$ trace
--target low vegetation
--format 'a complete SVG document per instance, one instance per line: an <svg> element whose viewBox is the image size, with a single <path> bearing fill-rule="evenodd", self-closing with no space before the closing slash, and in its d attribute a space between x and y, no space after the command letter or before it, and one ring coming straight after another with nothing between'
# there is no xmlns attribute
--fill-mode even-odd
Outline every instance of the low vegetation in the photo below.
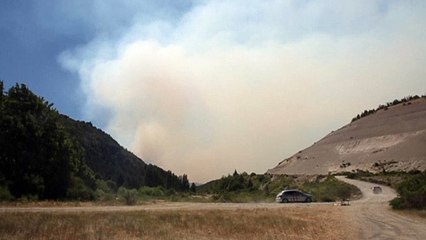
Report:
<svg viewBox="0 0 426 240"><path fill-rule="evenodd" d="M379 184L389 186L395 189L397 189L398 185L404 181L412 177L422 173L423 172L417 171L411 171L407 172L399 171L382 171L374 173L369 171L359 170L353 172L341 173L352 179L356 179L360 180Z"/></svg>
<svg viewBox="0 0 426 240"><path fill-rule="evenodd" d="M314 201L323 202L329 202L351 198L352 199L358 198L361 194L357 188L349 184L344 183L331 176L298 176L251 174L244 173L240 174L236 173L200 186L195 191L195 186L189 191L184 192L171 189L167 189L161 186L157 187L152 187L144 186L137 189L129 189L122 187L117 188L114 182L110 181L96 180L96 190L93 204L98 205L136 205L159 201L178 202L230 202L237 203L260 202L274 202L276 194L285 189L298 189L309 193L313 195ZM38 199L21 199L14 204L26 205L30 205ZM81 189L79 194L82 195L85 190ZM0 198L3 190L0 187Z"/></svg>
<svg viewBox="0 0 426 240"><path fill-rule="evenodd" d="M62 213L0 213L0 240L27 239L158 239L233 239L237 240L256 239L352 239L348 228L349 224L343 216L342 209L331 206L314 206L310 208L284 208L270 209L186 210L165 210L126 212L96 212Z"/></svg>
<svg viewBox="0 0 426 240"><path fill-rule="evenodd" d="M398 184L397 189L399 196L391 201L390 204L394 209L426 209L426 171L420 173L414 174L408 177L405 180Z"/></svg>
<svg viewBox="0 0 426 240"><path fill-rule="evenodd" d="M281 191L285 189L298 189L310 193L314 196L314 201L323 201L328 202L357 197L361 194L357 188L349 184L339 181L333 176L299 176L277 175L265 175L249 174L245 173L239 174L235 171L233 175L224 176L221 179L210 182L198 188L198 193L207 194L212 195L213 201L224 202L271 202L275 200L275 196Z"/></svg>
<svg viewBox="0 0 426 240"><path fill-rule="evenodd" d="M370 171L357 170L356 172L352 172L344 173L348 178L356 179L364 181L369 182L385 185L393 188L396 189L398 185L399 184L407 178L407 176L411 175L412 174L416 174L416 172L407 172L385 171L381 171L376 173L368 172Z"/></svg>
<svg viewBox="0 0 426 240"><path fill-rule="evenodd" d="M356 187L352 185L338 181L334 176L330 176L320 181L306 182L302 185L302 189L312 194L317 201L328 202L338 200L355 199L360 198L361 194L360 190Z"/></svg>

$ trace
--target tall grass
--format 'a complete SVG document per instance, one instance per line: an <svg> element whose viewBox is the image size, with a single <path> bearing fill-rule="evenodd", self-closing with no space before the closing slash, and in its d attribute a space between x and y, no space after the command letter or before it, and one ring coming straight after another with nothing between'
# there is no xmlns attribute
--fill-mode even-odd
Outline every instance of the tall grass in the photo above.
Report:
<svg viewBox="0 0 426 240"><path fill-rule="evenodd" d="M352 239L346 230L348 224L342 216L341 209L330 206L317 206L310 208L306 208L250 209L218 210L169 210L126 212L92 212L70 213L0 213L0 239Z"/></svg>

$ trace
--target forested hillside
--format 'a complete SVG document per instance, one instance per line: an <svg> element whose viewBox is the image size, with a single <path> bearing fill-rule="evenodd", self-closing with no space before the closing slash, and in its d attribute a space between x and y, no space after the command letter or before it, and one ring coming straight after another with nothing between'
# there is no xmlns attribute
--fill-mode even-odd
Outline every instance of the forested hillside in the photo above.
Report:
<svg viewBox="0 0 426 240"><path fill-rule="evenodd" d="M97 178L105 180L113 180L119 186L123 186L129 188L138 188L142 186L162 186L166 188L171 188L177 190L184 190L190 187L186 175L179 177L170 171L166 171L152 164L147 164L132 153L120 146L112 137L101 130L96 128L90 123L80 121L76 121L66 116L61 115L60 120L60 124L65 127L70 136L82 150L82 159L85 164L96 173Z"/></svg>
<svg viewBox="0 0 426 240"><path fill-rule="evenodd" d="M52 104L34 94L24 85L16 85L5 92L3 82L0 81L0 181L0 198L7 199L14 199L24 197L36 199L94 199L95 190L100 187L109 186L110 191L116 191L118 187L137 188L144 186L158 186L179 191L187 191L189 187L188 177L184 175L179 177L154 165L147 164L130 152L125 149L107 134L96 128L90 123L76 121L59 113Z"/></svg>

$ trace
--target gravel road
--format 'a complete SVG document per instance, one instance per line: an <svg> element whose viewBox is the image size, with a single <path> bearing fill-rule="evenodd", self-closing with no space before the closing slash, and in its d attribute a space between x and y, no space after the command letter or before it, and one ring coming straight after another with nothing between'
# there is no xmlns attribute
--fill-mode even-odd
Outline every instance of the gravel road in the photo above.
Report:
<svg viewBox="0 0 426 240"><path fill-rule="evenodd" d="M380 185L356 180L348 179L344 177L337 177L340 180L356 186L360 189L363 195L361 199L351 202L351 206L345 208L347 216L353 221L354 227L359 233L359 239L396 239L401 240L410 239L426 239L426 220L418 218L406 217L391 210L388 202L397 196L396 192L391 188ZM379 194L374 194L371 189L374 186L379 186L382 188L383 192Z"/></svg>

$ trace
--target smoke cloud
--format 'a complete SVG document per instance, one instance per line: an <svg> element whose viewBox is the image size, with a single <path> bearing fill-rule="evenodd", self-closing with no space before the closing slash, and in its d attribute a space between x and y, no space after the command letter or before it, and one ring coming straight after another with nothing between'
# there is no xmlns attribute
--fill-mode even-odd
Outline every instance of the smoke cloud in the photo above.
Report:
<svg viewBox="0 0 426 240"><path fill-rule="evenodd" d="M87 97L87 117L92 120L107 118L105 130L144 160L180 174L187 173L192 181L202 182L228 174L234 170L261 173L275 166L280 160L309 145L331 131L349 122L352 117L361 111L393 99L424 91L426 71L426 42L424 4L407 4L376 1L359 1L350 5L346 2L320 1L310 2L286 1L205 1L194 5L172 21L165 19L147 21L135 16L131 25L123 26L118 37L104 38L98 37L86 46L64 52L59 59L64 67L79 73L82 89Z"/></svg>

